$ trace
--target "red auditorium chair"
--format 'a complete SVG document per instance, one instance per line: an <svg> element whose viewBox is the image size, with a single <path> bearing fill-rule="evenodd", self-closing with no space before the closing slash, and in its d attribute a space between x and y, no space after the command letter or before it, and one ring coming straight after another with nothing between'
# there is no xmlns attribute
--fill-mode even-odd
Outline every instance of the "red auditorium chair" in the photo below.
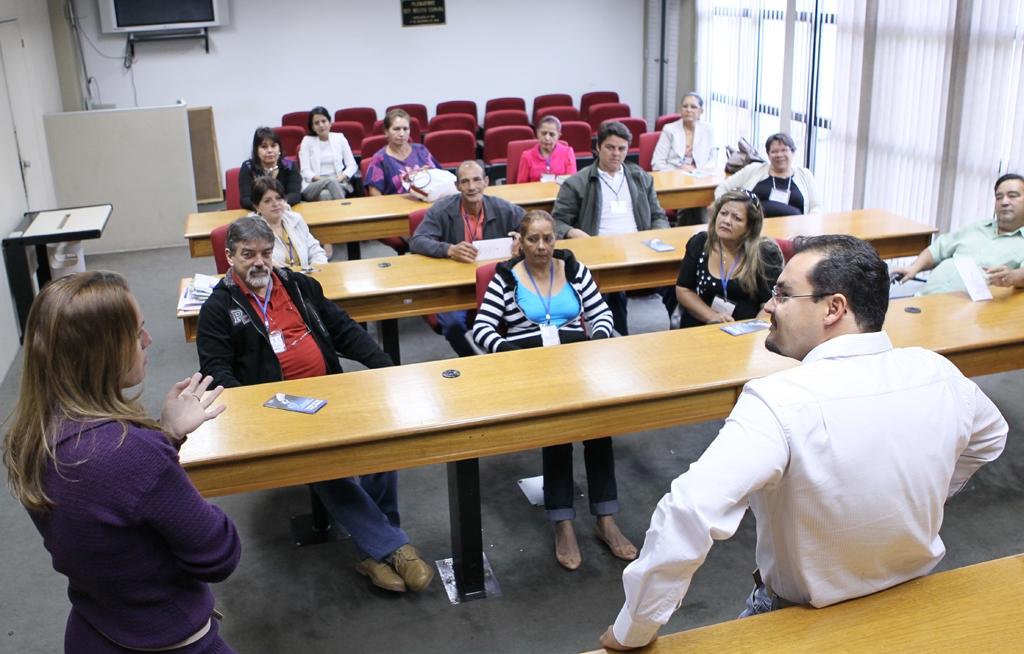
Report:
<svg viewBox="0 0 1024 654"><path fill-rule="evenodd" d="M485 105L485 114L493 111L504 110L517 110L526 111L526 104L524 98L514 97L503 97L488 100Z"/></svg>
<svg viewBox="0 0 1024 654"><path fill-rule="evenodd" d="M588 114L590 107L597 104L619 102L619 96L616 92L602 91L596 91L583 94L581 97L580 108L581 119L588 120Z"/></svg>
<svg viewBox="0 0 1024 654"><path fill-rule="evenodd" d="M476 121L478 114L477 105L475 101L465 100L453 100L442 102L437 104L436 108L435 115L454 114L462 113L471 115Z"/></svg>
<svg viewBox="0 0 1024 654"><path fill-rule="evenodd" d="M306 129L293 126L281 126L272 128L281 143L282 154L297 161L299 146L302 140L306 135Z"/></svg>
<svg viewBox="0 0 1024 654"><path fill-rule="evenodd" d="M484 116L483 126L485 130L497 127L512 125L530 126L529 118L525 111L521 110L497 110L488 112Z"/></svg>
<svg viewBox="0 0 1024 654"><path fill-rule="evenodd" d="M646 133L641 133L639 139L639 159L638 163L644 171L652 172L652 164L653 154L661 133L659 132L648 132Z"/></svg>
<svg viewBox="0 0 1024 654"><path fill-rule="evenodd" d="M661 116L656 120L655 129L654 131L660 132L664 127L667 124L678 121L681 117L681 115L677 113L672 113Z"/></svg>
<svg viewBox="0 0 1024 654"><path fill-rule="evenodd" d="M238 181L240 170L238 167L225 170L225 201L227 210L234 210L241 209L239 188Z"/></svg>
<svg viewBox="0 0 1024 654"><path fill-rule="evenodd" d="M629 117L631 114L629 105L622 103L603 103L591 107L588 112L587 116L587 120L591 127L595 136L601 123L611 119L615 119L625 117Z"/></svg>
<svg viewBox="0 0 1024 654"><path fill-rule="evenodd" d="M534 114L534 125L538 125L541 119L550 115L554 116L562 122L571 121L576 121L580 120L579 112L575 107L567 106L560 106L556 107L549 107L541 109Z"/></svg>
<svg viewBox="0 0 1024 654"><path fill-rule="evenodd" d="M227 231L231 224L225 224L217 227L212 230L210 234L211 245L215 262L217 273L222 275L227 273L230 267L226 252L226 243ZM790 247L791 252L793 247Z"/></svg>
<svg viewBox="0 0 1024 654"><path fill-rule="evenodd" d="M483 158L487 168L487 175L493 179L499 179L506 176L505 166L507 161L509 141L532 139L535 135L530 127L521 125L511 125L486 129L484 136L484 143Z"/></svg>
<svg viewBox="0 0 1024 654"><path fill-rule="evenodd" d="M430 152L443 168L455 168L464 161L476 158L476 150L477 144L475 136L472 132L464 130L439 130L427 132L424 139L424 145Z"/></svg>
<svg viewBox="0 0 1024 654"><path fill-rule="evenodd" d="M281 119L281 126L294 126L299 127L305 131L308 130L309 111L298 111L284 114Z"/></svg>
<svg viewBox="0 0 1024 654"><path fill-rule="evenodd" d="M334 121L331 126L330 131L343 134L348 142L355 156L361 156L362 143L364 139L364 130L361 123L353 121Z"/></svg>
<svg viewBox="0 0 1024 654"><path fill-rule="evenodd" d="M365 134L370 134L377 119L377 113L375 109L370 107L351 107L337 110L334 115L334 122L347 121L353 121L361 123Z"/></svg>
<svg viewBox="0 0 1024 654"><path fill-rule="evenodd" d="M533 101L533 113L535 116L539 110L550 107L572 107L573 103L571 95L562 93L556 94L548 94L535 97Z"/></svg>
<svg viewBox="0 0 1024 654"><path fill-rule="evenodd" d="M574 150L578 158L589 157L593 157L593 147L591 127L588 123L581 121L568 121L562 123L562 139L570 145Z"/></svg>
<svg viewBox="0 0 1024 654"><path fill-rule="evenodd" d="M378 151L386 145L388 139L382 134L379 133L364 137L361 143L360 150L362 154L362 162L367 162ZM365 174L362 175L365 179Z"/></svg>
<svg viewBox="0 0 1024 654"><path fill-rule="evenodd" d="M523 152L533 147L538 143L537 139L522 139L508 142L507 157L506 184L512 184L519 183L518 176L518 168Z"/></svg>
<svg viewBox="0 0 1024 654"><path fill-rule="evenodd" d="M469 131L476 135L477 127L477 122L475 116L463 113L436 114L430 121L428 129L431 132L438 130L449 130L456 129Z"/></svg>

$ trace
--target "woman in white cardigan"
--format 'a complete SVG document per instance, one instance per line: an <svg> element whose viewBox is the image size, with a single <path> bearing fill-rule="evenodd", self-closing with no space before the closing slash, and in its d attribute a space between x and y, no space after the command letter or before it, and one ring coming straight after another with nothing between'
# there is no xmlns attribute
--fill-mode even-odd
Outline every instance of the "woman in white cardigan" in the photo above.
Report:
<svg viewBox="0 0 1024 654"><path fill-rule="evenodd" d="M793 140L788 134L776 133L766 139L765 148L769 159L769 163L752 163L746 166L720 184L715 191L716 199L731 189L742 188L751 191L760 198L765 218L823 212L822 197L811 171L805 168L793 165L793 155L796 148Z"/></svg>
<svg viewBox="0 0 1024 654"><path fill-rule="evenodd" d="M308 123L308 135L302 140L299 150L300 171L302 179L302 198L306 201L315 201L323 199L342 199L354 189L349 181L358 169L350 146L344 134L331 132L331 118L327 110L320 105L311 110Z"/></svg>
<svg viewBox="0 0 1024 654"><path fill-rule="evenodd" d="M255 214L263 218L271 228L275 238L273 256L274 266L292 267L299 266L304 269L327 263L329 257L319 242L311 233L300 214L293 211L283 199L284 189L279 181L269 176L264 176L256 179L253 183L251 199L256 208Z"/></svg>
<svg viewBox="0 0 1024 654"><path fill-rule="evenodd" d="M690 92L683 96L680 105L681 119L664 126L654 151L652 159L652 169L656 171L679 170L690 171L698 169L710 170L716 168L717 160L717 149L714 143L714 135L712 127L700 120L703 110L703 99L696 92Z"/></svg>

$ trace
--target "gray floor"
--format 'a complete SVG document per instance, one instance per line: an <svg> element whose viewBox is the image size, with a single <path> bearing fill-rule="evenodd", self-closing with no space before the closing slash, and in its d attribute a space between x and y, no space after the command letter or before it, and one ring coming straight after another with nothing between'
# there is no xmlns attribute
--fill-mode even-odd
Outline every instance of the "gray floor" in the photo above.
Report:
<svg viewBox="0 0 1024 654"><path fill-rule="evenodd" d="M490 652L575 652L595 647L599 633L613 620L622 601L620 575L624 566L595 540L583 497L578 502L577 528L585 560L580 571L563 571L553 559L550 529L540 509L526 505L515 480L540 473L538 451L483 459L481 466L485 546L504 596L452 607L438 582L421 594L391 595L373 588L353 571L354 553L350 542L296 549L288 533L288 516L308 509L306 488L280 489L216 499L238 524L245 545L241 565L231 578L215 588L219 606L226 615L221 632L239 652ZM942 533L949 551L940 568L956 567L1024 551L1024 492L1019 481L1024 473L1024 448L1017 441L1017 426L1024 423L1021 372L978 379L1011 423L1011 438L1003 458L982 470L949 506ZM68 605L64 579L53 571L39 537L23 509L6 493L0 493L0 579L4 580L0 608L0 651L22 654L60 651ZM178 279L194 271L213 272L212 259L191 260L183 247L148 252L91 257L89 267L117 270L127 275L144 311L154 342L149 351L149 371L142 398L153 413L170 384L190 374L198 366L194 347L186 343L172 309ZM707 446L720 425L719 421L616 438L622 530L640 545L653 507L669 485ZM753 566L753 522L748 516L733 539L716 544L666 633L733 618L739 612ZM450 551L444 467L436 466L400 471L403 525L426 557L445 558ZM428 331L421 319L401 321L402 354L406 363L451 356L443 339ZM660 304L652 299L631 300L631 325L635 332L663 329L668 325ZM7 416L16 396L20 373L19 360L0 386L0 413ZM579 451L576 480L586 490Z"/></svg>

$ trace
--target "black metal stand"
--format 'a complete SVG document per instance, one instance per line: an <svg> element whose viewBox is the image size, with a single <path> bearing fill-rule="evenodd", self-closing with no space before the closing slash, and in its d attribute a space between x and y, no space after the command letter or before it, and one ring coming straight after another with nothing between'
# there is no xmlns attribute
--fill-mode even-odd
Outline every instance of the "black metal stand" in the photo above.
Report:
<svg viewBox="0 0 1024 654"><path fill-rule="evenodd" d="M385 319L378 322L382 348L392 359L395 365L401 365L399 334L398 323L397 319Z"/></svg>
<svg viewBox="0 0 1024 654"><path fill-rule="evenodd" d="M479 460L474 458L447 464L450 523L453 556L451 566L456 597L459 603L493 596L485 582L488 571L483 553L479 478ZM489 575L494 589L499 593L493 575ZM445 572L439 562L439 569Z"/></svg>
<svg viewBox="0 0 1024 654"><path fill-rule="evenodd" d="M294 541L297 547L301 547L344 540L350 537L347 531L339 525L333 522L328 512L313 487L309 486L311 513L291 517L290 524Z"/></svg>
<svg viewBox="0 0 1024 654"><path fill-rule="evenodd" d="M137 43L156 41L181 40L201 40L203 43L204 51L209 54L209 33L208 28L196 28L198 29L180 30L171 30L152 32L141 32L137 33L133 32L127 35L126 44L129 59L133 60L135 57L135 48Z"/></svg>
<svg viewBox="0 0 1024 654"><path fill-rule="evenodd" d="M347 254L348 260L357 260L361 258L361 250L359 241L354 241L346 243L347 249Z"/></svg>

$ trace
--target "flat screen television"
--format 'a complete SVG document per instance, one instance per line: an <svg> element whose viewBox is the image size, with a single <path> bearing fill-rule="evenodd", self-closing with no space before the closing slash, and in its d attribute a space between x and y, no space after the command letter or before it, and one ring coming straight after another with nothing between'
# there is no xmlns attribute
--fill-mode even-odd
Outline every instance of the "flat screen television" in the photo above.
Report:
<svg viewBox="0 0 1024 654"><path fill-rule="evenodd" d="M120 33L171 30L190 29L221 26L227 23L227 0L97 0L102 31L106 33Z"/></svg>

